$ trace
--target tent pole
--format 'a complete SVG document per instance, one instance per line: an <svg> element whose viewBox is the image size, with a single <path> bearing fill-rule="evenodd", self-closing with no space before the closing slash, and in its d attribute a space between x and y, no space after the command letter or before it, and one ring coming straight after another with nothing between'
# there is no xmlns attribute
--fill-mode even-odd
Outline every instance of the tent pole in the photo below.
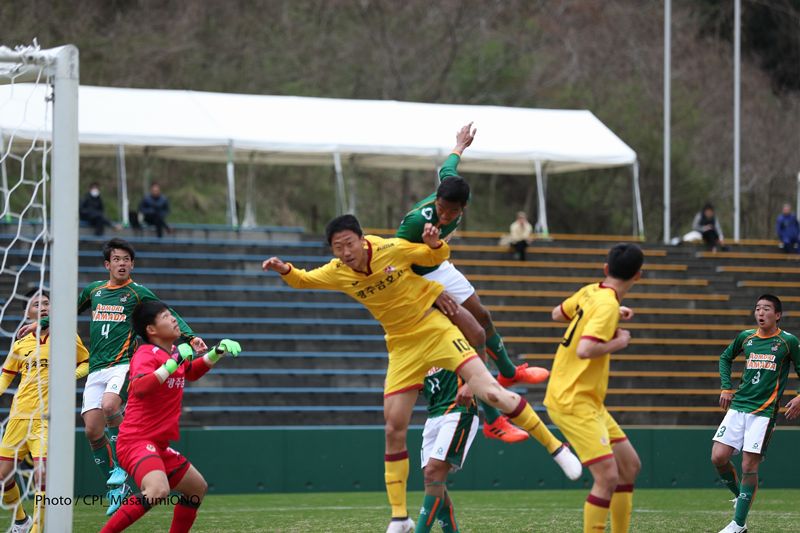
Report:
<svg viewBox="0 0 800 533"><path fill-rule="evenodd" d="M671 160L671 0L665 0L664 37L664 153L663 169L664 219L664 230L663 239L665 245L671 241L671 170L670 166Z"/></svg>
<svg viewBox="0 0 800 533"><path fill-rule="evenodd" d="M539 210L538 224L542 235L544 239L548 239L549 235L546 212L545 197L542 162L536 159L535 164L536 178L537 182L538 202L538 212Z"/></svg>
<svg viewBox="0 0 800 533"><path fill-rule="evenodd" d="M130 225L129 214L129 201L127 191L127 177L124 146L120 143L117 150L117 164L118 186L118 195L119 215L122 222L123 226L127 227Z"/></svg>
<svg viewBox="0 0 800 533"><path fill-rule="evenodd" d="M142 183L143 191L143 196L145 196L149 193L151 177L151 160L149 155L150 147L145 146L143 154L143 179Z"/></svg>
<svg viewBox="0 0 800 533"><path fill-rule="evenodd" d="M632 165L633 173L634 197L635 218L634 223L634 236L638 236L640 241L644 241L645 239L643 224L643 211L641 198L638 160Z"/></svg>
<svg viewBox="0 0 800 533"><path fill-rule="evenodd" d="M798 186L797 195L797 207L796 205L795 215L797 216L798 213L800 213L800 172L798 172L797 179Z"/></svg>
<svg viewBox="0 0 800 533"><path fill-rule="evenodd" d="M334 165L336 176L336 210L337 216L345 214L347 212L345 183L344 183L340 152L334 152Z"/></svg>
<svg viewBox="0 0 800 533"><path fill-rule="evenodd" d="M9 210L8 199L9 196L8 191L8 181L6 159L7 159L5 151L4 137L2 131L0 131L0 175L2 179L3 207L6 222L10 222L11 219Z"/></svg>
<svg viewBox="0 0 800 533"><path fill-rule="evenodd" d="M255 152L251 152L249 158L247 176L247 194L244 218L243 217L242 227L247 228L255 227L257 225L256 218L254 197L255 199L255 184L254 186L255 177L254 162Z"/></svg>
<svg viewBox="0 0 800 533"><path fill-rule="evenodd" d="M234 160L234 146L233 141L230 141L228 146L227 159L228 202L227 213L228 224L234 228L238 228L238 215L236 206L235 187Z"/></svg>

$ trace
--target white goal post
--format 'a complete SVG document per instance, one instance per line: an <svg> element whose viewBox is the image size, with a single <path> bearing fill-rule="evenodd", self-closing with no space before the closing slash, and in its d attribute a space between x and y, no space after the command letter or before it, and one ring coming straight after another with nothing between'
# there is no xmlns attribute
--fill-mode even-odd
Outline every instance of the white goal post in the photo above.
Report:
<svg viewBox="0 0 800 533"><path fill-rule="evenodd" d="M52 143L48 169L45 150L41 171L43 186L50 185L49 210L49 222L45 205L42 223L45 233L44 237L52 247L49 259L51 303L50 344L58 354L49 360L49 406L44 416L49 420L48 451L46 474L47 498L73 498L75 449L75 399L76 391L75 370L77 318L79 165L78 114L79 60L78 48L70 45L44 50L35 43L31 46L8 48L0 45L0 83L12 86L16 83L36 81L47 86L45 102L29 102L31 106L51 106L45 116L53 121L42 125L38 138L32 142ZM45 505L45 532L72 532L73 505ZM0 152L0 159L10 156L15 131L0 131L0 139L4 139ZM6 188L3 206L7 210L9 200ZM18 238L24 221L19 217L17 232Z"/></svg>

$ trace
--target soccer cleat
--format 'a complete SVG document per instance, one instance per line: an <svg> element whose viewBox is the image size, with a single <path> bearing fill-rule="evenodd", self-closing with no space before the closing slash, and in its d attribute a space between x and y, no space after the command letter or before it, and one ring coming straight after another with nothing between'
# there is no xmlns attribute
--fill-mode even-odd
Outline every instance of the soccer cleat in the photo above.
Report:
<svg viewBox="0 0 800 533"><path fill-rule="evenodd" d="M483 433L486 438L493 439L497 439L507 443L514 443L526 440L530 437L529 433L513 425L509 420L507 416L500 416L492 424L484 423L483 429Z"/></svg>
<svg viewBox="0 0 800 533"><path fill-rule="evenodd" d="M121 486L110 489L106 496L109 501L109 507L106 513L107 517L113 515L121 506L125 498L131 491L130 487L126 484L122 484Z"/></svg>
<svg viewBox="0 0 800 533"><path fill-rule="evenodd" d="M33 520L29 514L22 523L18 524L13 524L11 529L11 533L28 533L33 526Z"/></svg>
<svg viewBox="0 0 800 533"><path fill-rule="evenodd" d="M722 530L718 533L747 533L747 528L746 524L743 526L739 526L735 521L732 521Z"/></svg>
<svg viewBox="0 0 800 533"><path fill-rule="evenodd" d="M106 484L110 486L120 486L126 482L128 475L121 467L117 466L110 472L110 476Z"/></svg>
<svg viewBox="0 0 800 533"><path fill-rule="evenodd" d="M557 464L561 467L567 477L571 480L575 480L579 479L582 473L582 465L580 461L571 451L568 444L564 443L561 447L552 454L552 456Z"/></svg>
<svg viewBox="0 0 800 533"><path fill-rule="evenodd" d="M523 383L534 384L541 383L549 377L549 372L547 369L540 367L529 367L527 363L516 367L515 375L511 378L508 378L500 374L497 379L500 384L504 387L509 387L517 383Z"/></svg>
<svg viewBox="0 0 800 533"><path fill-rule="evenodd" d="M416 526L414 521L409 517L405 519L401 520L397 520L393 519L390 523L389 527L387 528L386 533L410 533L414 531Z"/></svg>

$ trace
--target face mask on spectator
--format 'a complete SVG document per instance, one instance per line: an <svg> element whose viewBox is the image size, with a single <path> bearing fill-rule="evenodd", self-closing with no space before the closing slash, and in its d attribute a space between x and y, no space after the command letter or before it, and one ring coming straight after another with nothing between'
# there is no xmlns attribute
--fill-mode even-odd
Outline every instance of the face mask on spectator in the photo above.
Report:
<svg viewBox="0 0 800 533"><path fill-rule="evenodd" d="M99 189L95 188L94 188L90 190L90 195L93 197L99 197L100 193Z"/></svg>

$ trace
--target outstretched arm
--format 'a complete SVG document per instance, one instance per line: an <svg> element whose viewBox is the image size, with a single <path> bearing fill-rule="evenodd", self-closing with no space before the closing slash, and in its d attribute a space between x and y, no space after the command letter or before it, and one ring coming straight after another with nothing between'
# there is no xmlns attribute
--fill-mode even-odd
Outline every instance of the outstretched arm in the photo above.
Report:
<svg viewBox="0 0 800 533"><path fill-rule="evenodd" d="M440 181L448 177L457 175L457 167L464 150L471 145L474 139L477 129L472 129L472 121L458 131L456 137L456 144L452 151L443 164L439 173Z"/></svg>

